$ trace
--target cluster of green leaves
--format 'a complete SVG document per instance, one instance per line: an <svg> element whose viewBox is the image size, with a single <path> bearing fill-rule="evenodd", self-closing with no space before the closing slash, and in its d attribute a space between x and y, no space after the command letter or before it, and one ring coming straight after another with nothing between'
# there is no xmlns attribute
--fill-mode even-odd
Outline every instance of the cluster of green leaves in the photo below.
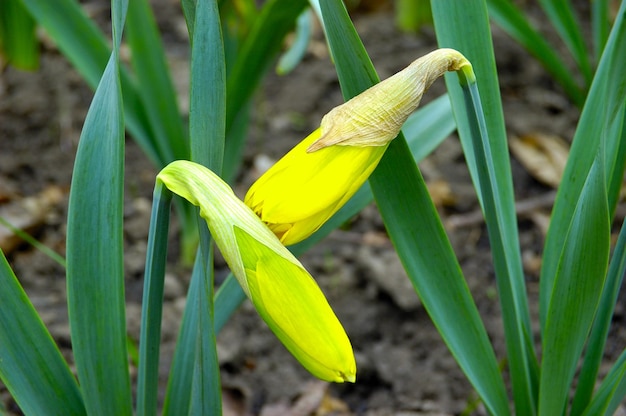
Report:
<svg viewBox="0 0 626 416"><path fill-rule="evenodd" d="M558 52L560 47L549 42L540 31L536 29L521 9L512 0L487 0L489 15L499 26L537 58L551 75L563 88L566 93L574 103L580 107L584 104L586 95L592 83L594 69L598 64L609 36L611 26L610 9L611 2L607 0L599 0L590 2L590 20L592 44L588 45L575 9L569 1L538 0L538 3L569 52L569 58L579 72L575 73L568 67L567 60Z"/></svg>
<svg viewBox="0 0 626 416"><path fill-rule="evenodd" d="M237 170L245 140L250 96L281 47L283 37L297 22L298 36L295 46L279 62L283 73L297 63L310 32L304 1L272 0L258 10L252 1L238 3L205 1L182 3L191 41L191 86L188 128L179 114L163 48L147 1L112 0L113 52L109 51L105 37L74 0L55 2L23 0L24 6L96 91L81 136L72 182L68 223L67 264L68 304L76 369L79 385L4 257L0 260L0 304L0 376L25 414L129 414L133 412L128 364L129 346L125 326L122 229L123 225L124 129L128 131L157 167L177 158L192 159L231 179ZM179 212L187 229L200 234L200 247L195 259L188 299L163 407L163 414L200 413L219 414L221 405L218 369L215 348L215 335L245 296L232 276L221 288L214 317L212 252L208 231L193 209L181 203ZM140 341L136 405L136 414L156 414L161 312L171 193L156 193L149 238ZM454 129L449 100L443 96L407 122L417 157L421 159ZM323 231L293 251L302 252L373 200L369 188L365 187ZM132 68L120 63L119 50L125 21Z"/></svg>
<svg viewBox="0 0 626 416"><path fill-rule="evenodd" d="M623 275L623 231L609 267L610 231L624 171L624 88L626 79L619 69L626 58L626 27L624 23L626 2L622 2L610 34L599 49L603 51L586 97L562 183L559 188L544 249L540 283L540 338L542 354L540 361L535 355L517 243L510 176L502 112L485 5L478 2L462 10L452 1L442 1L432 5L439 46L454 47L466 55L473 64L477 75L489 136L481 145L470 140L470 130L458 116L466 108L458 88L448 82L461 139L473 179L479 194L489 232L503 317L516 414L561 414L568 409L568 399L573 380L583 349L587 345L573 401L568 411L572 414L612 414L625 393L623 356L619 358L597 391L593 392L613 310ZM574 33L571 17L573 13L569 2L541 2L555 21L568 28L559 33ZM468 18L474 23L471 31L452 24ZM493 2L488 1L489 11L493 12ZM490 207L489 199L495 199L495 206ZM494 168L484 172L493 162Z"/></svg>
<svg viewBox="0 0 626 416"><path fill-rule="evenodd" d="M626 7L623 1L611 30L607 1L592 2L592 27L598 69L594 71L570 2L539 1L573 56L583 79L581 84L564 65L563 60L509 0L459 2L443 0L431 3L439 46L458 49L472 62L477 76L486 133L477 141L480 126L475 125L470 110L475 107L453 79L447 82L463 147L484 214L490 238L505 332L508 362L516 414L612 414L626 393L624 355L619 358L594 394L594 388L611 318L624 271L624 232L623 228L609 266L610 230L624 170L624 128L625 78L619 69L626 58L624 15ZM575 103L583 107L563 181L558 191L543 255L540 289L540 337L542 356L538 358L534 348L525 287L519 253L516 221L513 209L513 189L489 26L489 16L538 57ZM425 276L422 268L410 266L415 250L403 250L404 241L395 243L409 273L417 271L414 284L443 337L491 414L509 414L500 379L487 374L484 368L495 367L492 356L458 343L453 334L466 341L473 338L474 313L438 320L428 303L434 303L436 308L465 295L424 293L422 278L442 280L442 269L449 261L434 265L432 276ZM586 348L573 401L568 402L571 387L585 344ZM406 217L394 213L385 219L393 240L398 240L389 224ZM377 199L384 217L383 199Z"/></svg>
<svg viewBox="0 0 626 416"><path fill-rule="evenodd" d="M487 0L489 17L493 21L535 57L577 106L582 107L604 47L607 41L611 26L611 0L595 0L590 3L589 21L591 40L587 42L581 21L570 1L539 0L538 2L552 28L558 35L569 56L565 57L560 52L563 48L547 39L544 33L533 25L532 21L517 3L511 0ZM432 23L431 0L397 0L396 5L396 17L399 27L405 30L415 31L422 25ZM575 72L570 69L575 68Z"/></svg>
<svg viewBox="0 0 626 416"><path fill-rule="evenodd" d="M511 412L507 391L493 348L416 163L457 127L487 224L503 318L514 407L517 415L563 414L568 407L571 386L583 348L587 346L570 410L573 415L611 414L626 393L626 354L621 355L595 392L594 386L625 264L626 231L622 230L610 259L610 227L618 197L626 153L624 147L625 78L626 2L622 3L593 74L562 185L558 192L544 253L541 280L541 359L536 354L521 263L510 165L489 24L493 0L441 0L431 4L439 46L457 49L472 62L477 82L452 74L446 79L450 94L419 110L392 143L367 185L311 238L291 248L296 254L303 252L375 198L391 238L418 295L449 348L491 414L505 415ZM68 305L78 383L3 256L0 261L0 377L26 414L133 414L125 323L122 232L124 131L125 127L158 167L178 158L194 160L231 179L239 164L249 112L249 99L284 37L306 6L305 1L270 0L258 11L253 1L229 2L183 0L191 46L191 88L188 127L180 117L155 23L146 0L112 0L113 52L107 48L105 38L73 1L21 0L96 91L81 136L71 188L67 251ZM245 296L231 275L214 295L211 241L205 225L192 208L179 202L186 233L201 237L163 407L163 414L221 414L221 403L215 337ZM171 194L156 192L152 214L145 277L135 414L156 414L160 332L164 273ZM321 0L313 5L319 10L345 98L353 97L379 80L341 1ZM132 71L119 63L119 51L125 20L132 57ZM306 37L307 23L301 18L298 32Z"/></svg>
<svg viewBox="0 0 626 416"><path fill-rule="evenodd" d="M147 0L129 2L126 39L131 53L131 68L121 66L120 73L124 104L125 127L155 166L159 169L175 159L189 159L191 148L187 128L179 110L162 43L152 11ZM292 29L296 18L306 6L306 0L291 1L272 0L259 9L251 1L225 2L221 8L226 48L226 55L228 103L226 122L227 143L224 156L226 161L224 177L232 178L238 169L249 116L248 102L270 64L280 50L284 36ZM88 18L75 0L51 2L40 0L10 0L23 3L24 7L55 42L59 48L92 88L96 88L109 56L110 48L103 32ZM187 205L175 200L183 230L183 257L188 260L192 258L197 239L195 212ZM183 1L182 5L188 20L190 36L193 31L195 1Z"/></svg>
<svg viewBox="0 0 626 416"><path fill-rule="evenodd" d="M228 160L223 174L231 178L237 170L249 111L247 103L265 71L281 48L281 41L305 6L305 1L271 0L258 9L252 1L224 4L220 11L214 1L182 2L188 24L192 51L189 134L178 109L162 45L148 1L112 0L113 53L105 37L74 0L54 2L25 0L21 4L47 32L96 92L82 133L73 176L68 223L67 271L68 301L74 353L80 388L3 256L0 271L2 281L1 350L1 377L26 414L132 414L132 405L126 343L122 239L124 132L126 128L156 166L160 167L175 159L194 159L220 172L223 160ZM193 409L205 402L220 407L220 400L201 400L207 391L220 392L208 380L217 378L216 360L209 360L215 344L212 331L197 330L197 325L213 325L208 306L213 293L198 288L213 288L203 277L212 275L206 226L197 227L196 212L179 201L181 219L194 247L196 228L200 230L202 253L194 274L189 302L176 359L186 361L176 365L171 378L166 405L177 413L188 406ZM154 341L141 343L141 359L137 413L153 415L156 404L156 377L145 354L158 358L158 334L154 340L150 331L161 324L149 325L144 321L142 337ZM128 27L127 41L131 51L131 70L119 63L119 49L125 21ZM145 311L161 306L162 296L148 296L156 290L147 283ZM190 376L196 362L206 362L213 370L197 372L200 382ZM148 257L148 275L157 275L160 270ZM162 232L151 247L159 249L167 234ZM198 399L190 401L188 392ZM196 352L196 342L203 350ZM20 32L14 24L10 29Z"/></svg>

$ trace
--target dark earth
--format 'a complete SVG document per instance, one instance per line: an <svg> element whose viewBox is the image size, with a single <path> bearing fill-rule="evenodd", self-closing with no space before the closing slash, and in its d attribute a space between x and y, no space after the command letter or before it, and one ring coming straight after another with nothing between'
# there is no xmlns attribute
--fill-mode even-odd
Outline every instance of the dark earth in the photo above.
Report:
<svg viewBox="0 0 626 416"><path fill-rule="evenodd" d="M356 384L332 385L315 380L286 351L246 301L219 335L218 342L226 415L354 415L383 416L486 414L422 307L395 254L374 204L300 258L309 271L316 277L350 337L356 353L358 372ZM22 72L6 66L0 78L0 213L8 219L26 216L27 230L45 245L64 255L68 189L79 135L93 93L43 32L41 66L37 72ZM336 75L319 30L301 64L285 77L270 72L254 99L254 119L236 192L241 196L262 170L317 127L322 116L342 100ZM486 231L457 137L451 136L421 166L499 358L504 359L504 339ZM510 137L556 136L570 142L580 113L542 67L496 26L493 33L507 128ZM125 256L128 332L138 339L143 270L152 192L156 170L129 137L126 150ZM67 359L71 361L71 342L65 302L64 268L26 243L7 241L4 230L2 247L23 286ZM437 46L432 27L424 27L416 33L399 32L391 5L381 1L353 9L353 20L382 79L391 75ZM541 249L553 197L552 183L558 180L558 174L549 172L547 180L512 156L522 252L534 319ZM188 83L187 35L178 0L153 0L183 111L187 111ZM189 269L179 264L176 249L177 227L174 223L171 234L173 239L170 267L166 278L162 354L162 379L165 383L189 282ZM626 337L623 302L618 303L603 371L624 347ZM110 13L106 1L91 0L83 5L104 28ZM534 2L526 2L534 21L551 39L555 36ZM9 414L20 414L5 388L0 387L0 395ZM424 104L445 92L444 81L437 81L424 98ZM620 223L624 212L623 204L618 209ZM225 272L224 263L218 259L220 271Z"/></svg>

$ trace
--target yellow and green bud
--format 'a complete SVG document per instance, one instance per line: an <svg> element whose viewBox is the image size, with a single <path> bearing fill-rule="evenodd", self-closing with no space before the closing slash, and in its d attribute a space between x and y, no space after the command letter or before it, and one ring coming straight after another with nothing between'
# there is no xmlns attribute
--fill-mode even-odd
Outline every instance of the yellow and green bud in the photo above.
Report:
<svg viewBox="0 0 626 416"><path fill-rule="evenodd" d="M436 79L448 71L457 71L471 66L461 53L451 49L439 49L418 59L403 70L332 110L322 118L321 126L290 151L255 182L249 190L244 201L279 238L283 244L290 245L302 241L316 231L342 206L347 202L369 177L382 157L388 145L399 133L402 126L410 114L417 108L424 93Z"/></svg>
<svg viewBox="0 0 626 416"><path fill-rule="evenodd" d="M206 221L212 236L234 275L260 315L285 346L304 367L321 380L336 382L355 381L356 367L353 351L345 331L315 281L302 265L244 203L235 196L231 188L209 169L190 161L174 161L164 168L157 177L167 188L200 208L200 214Z"/></svg>

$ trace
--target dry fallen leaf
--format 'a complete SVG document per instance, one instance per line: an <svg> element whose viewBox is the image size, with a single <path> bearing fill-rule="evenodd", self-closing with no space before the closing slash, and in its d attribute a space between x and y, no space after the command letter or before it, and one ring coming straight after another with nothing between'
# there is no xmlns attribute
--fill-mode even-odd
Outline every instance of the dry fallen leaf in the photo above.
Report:
<svg viewBox="0 0 626 416"><path fill-rule="evenodd" d="M554 188L557 188L561 180L569 152L569 146L561 137L537 133L519 137L512 137L509 142L510 148L512 153L534 178L541 182Z"/></svg>
<svg viewBox="0 0 626 416"><path fill-rule="evenodd" d="M427 182L427 186L433 202L437 207L446 206L450 207L455 205L457 202L457 197L453 193L449 183L441 178L436 180Z"/></svg>
<svg viewBox="0 0 626 416"><path fill-rule="evenodd" d="M18 199L14 199L8 203L0 205L0 216L6 221L14 227L20 230L31 233L43 224L48 214L63 198L64 194L60 187L50 186L35 196ZM0 225L0 248L5 254L9 252L19 245L23 241L10 230L2 225Z"/></svg>

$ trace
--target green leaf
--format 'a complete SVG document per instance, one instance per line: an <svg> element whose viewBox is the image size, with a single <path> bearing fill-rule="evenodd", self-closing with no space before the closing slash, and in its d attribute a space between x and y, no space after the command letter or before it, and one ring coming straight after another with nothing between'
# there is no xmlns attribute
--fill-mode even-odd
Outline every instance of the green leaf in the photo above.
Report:
<svg viewBox="0 0 626 416"><path fill-rule="evenodd" d="M539 0L539 2L551 22L573 56L585 80L587 86L590 84L593 74L585 41L581 30L581 26L575 17L573 7L570 0Z"/></svg>
<svg viewBox="0 0 626 416"><path fill-rule="evenodd" d="M192 274L183 316L174 354L163 407L163 415L185 415L189 413L191 394L196 355L196 345L198 322L200 314L199 307L199 299L203 281L201 261L203 257L197 254Z"/></svg>
<svg viewBox="0 0 626 416"><path fill-rule="evenodd" d="M591 2L591 14L592 36L594 51L594 56L597 62L600 59L605 45L608 39L610 30L609 11L609 0L595 0Z"/></svg>
<svg viewBox="0 0 626 416"><path fill-rule="evenodd" d="M193 37L195 21L195 12L197 0L181 0L181 4L188 30L189 38L192 39Z"/></svg>
<svg viewBox="0 0 626 416"><path fill-rule="evenodd" d="M585 188L580 181L588 177L598 164L605 166L604 183L608 183L608 195L604 196L609 218L613 215L620 187L624 166L624 151L623 147L625 106L623 98L626 90L626 76L618 66L626 64L626 57L621 52L626 44L626 27L623 22L626 11L626 3L622 3L616 22L605 48L586 103L578 125L564 174L564 180L558 192L546 241L540 284L540 309L544 338L547 336L548 307L553 308L550 299L554 299L558 289L556 279L562 247L566 244L565 238L569 225L573 222L576 201L580 200ZM594 329L590 336L588 350L581 372L581 378L572 409L572 414L578 414L588 401L597 371L598 360L604 345L607 330L614 303L612 299L620 278L614 275L613 264L604 290ZM598 262L590 253L584 253L589 262ZM619 258L619 254L614 263L619 268ZM599 162L597 154L603 158ZM602 275L596 279L605 279ZM593 292L588 296L596 296Z"/></svg>
<svg viewBox="0 0 626 416"><path fill-rule="evenodd" d="M215 297L215 330L218 334L231 316L246 298L245 294L234 276L231 272L217 290Z"/></svg>
<svg viewBox="0 0 626 416"><path fill-rule="evenodd" d="M147 0L134 0L129 3L127 33L127 40L132 52L131 61L137 83L138 92L147 114L156 149L160 156L160 160L166 163L174 160L187 158L189 153L186 137L180 113L177 104L176 96L167 65L165 52L157 28L153 13Z"/></svg>
<svg viewBox="0 0 626 416"><path fill-rule="evenodd" d="M181 119L176 106L176 100L166 66L163 53L150 10L145 1L131 2L129 31L133 65L137 72L138 87L124 67L120 68L126 125L133 138L152 162L159 168L176 158L188 158L188 150ZM59 0L52 2L45 0L23 0L29 10L91 87L95 88L108 59L110 49L104 36L94 23L86 17L83 11L75 0ZM184 258L189 255L189 247L196 244L192 211L185 211L185 206L176 198L174 203L178 209L183 233L182 249Z"/></svg>
<svg viewBox="0 0 626 416"><path fill-rule="evenodd" d="M163 297L168 238L169 218L172 196L171 192L161 183L157 181L154 192L147 247L142 306L137 386L136 412L137 416L152 415L157 413L159 370L159 359L161 336Z"/></svg>
<svg viewBox="0 0 626 416"><path fill-rule="evenodd" d="M5 61L18 68L24 70L36 70L39 64L39 43L36 36L36 25L34 20L24 7L21 0L5 0L0 3L0 55L4 55Z"/></svg>
<svg viewBox="0 0 626 416"><path fill-rule="evenodd" d="M201 262L195 264L200 266L201 271L197 293L190 295L197 297L196 303L197 307L196 311L197 317L196 326L192 329L195 333L195 357L193 366L190 405L190 414L217 415L222 414L221 389L217 356L216 335L214 327L214 267L214 254L211 244L210 236L208 231L199 233L201 237L199 255ZM204 220L199 218L199 226L206 226Z"/></svg>
<svg viewBox="0 0 626 416"><path fill-rule="evenodd" d="M270 0L265 2L261 11L240 48L235 62L230 70L227 82L227 93L226 132L229 132L240 111L244 109L270 64L280 50L284 37L295 25L297 18L307 4L307 0ZM225 162L223 178L230 180L236 172L239 166L241 153L244 145L243 141L233 140L229 140L226 145L224 158ZM237 136L232 137L242 140L245 136Z"/></svg>
<svg viewBox="0 0 626 416"><path fill-rule="evenodd" d="M583 187L568 230L565 237L555 276L554 286L548 306L542 346L542 356L539 398L539 414L563 414L566 405L572 380L599 302L606 275L610 245L610 225L603 160L604 156L599 152Z"/></svg>
<svg viewBox="0 0 626 416"><path fill-rule="evenodd" d="M103 34L94 23L85 14L76 0L22 0L26 8L56 44L64 55L73 65L91 87L96 88L110 55L110 49ZM147 113L136 86L130 75L120 67L126 125L133 138L156 166L164 166L167 162L159 153L153 129L149 124Z"/></svg>
<svg viewBox="0 0 626 416"><path fill-rule="evenodd" d="M295 35L295 38L288 50L283 54L281 55L276 68L276 72L280 75L285 75L292 71L302 60L307 50L312 33L312 24L313 14L310 8L307 8L298 16Z"/></svg>
<svg viewBox="0 0 626 416"><path fill-rule="evenodd" d="M613 204L620 189L614 184L624 163L615 159L624 153L620 150L624 117L624 97L626 93L626 71L621 70L626 66L626 54L622 53L626 46L626 25L623 18L626 13L626 2L622 2L620 10L594 78L574 136L562 182L558 191L545 244L542 264L540 284L540 317L543 330L545 323L547 307L552 294L557 265L567 232L570 226L574 211L585 181L601 145L605 147L604 153L608 188L608 201L611 201L610 212L614 209Z"/></svg>
<svg viewBox="0 0 626 416"><path fill-rule="evenodd" d="M130 383L127 358L123 263L123 191L124 133L123 110L119 72L119 47L127 3L120 0L112 3L113 51L88 112L82 131L74 167L69 201L67 233L67 271L68 305L74 357L86 408L89 414L120 415L132 415Z"/></svg>
<svg viewBox="0 0 626 416"><path fill-rule="evenodd" d="M21 0L30 13L54 41L62 52L81 74L93 89L97 86L103 69L107 62L111 51L107 46L107 42L103 34L97 27L94 22L87 18L77 2L72 0L62 0L51 2L44 0Z"/></svg>
<svg viewBox="0 0 626 416"><path fill-rule="evenodd" d="M559 82L572 101L578 106L582 107L584 101L585 95L578 83L571 72L565 65L561 56L556 53L555 48L546 41L545 37L532 27L529 21L519 9L518 7L509 0L488 0L489 15L503 30L524 47L538 60L557 82ZM523 65L522 61L519 65Z"/></svg>
<svg viewBox="0 0 626 416"><path fill-rule="evenodd" d="M457 361L476 389L490 412L500 415L509 414L506 391L499 370L496 359L485 330L428 191L401 134L390 145L377 168L370 178L370 184L387 229L409 276L431 318ZM345 98L350 98L378 81L375 71L351 23L344 6L339 1L320 1L327 35ZM428 236L428 238L414 238L417 236Z"/></svg>
<svg viewBox="0 0 626 416"><path fill-rule="evenodd" d="M51 336L15 276L1 250L0 253L0 303L1 307L0 320L0 378L16 401L24 414L41 415L86 415L79 387Z"/></svg>
<svg viewBox="0 0 626 416"><path fill-rule="evenodd" d="M618 407L626 394L626 350L624 350L609 372L601 384L595 396L583 414L583 416L607 415L606 416L614 415Z"/></svg>
<svg viewBox="0 0 626 416"><path fill-rule="evenodd" d="M397 26L403 31L412 32L416 32L425 25L432 26L432 15L430 3L430 0L399 0L396 4L395 18Z"/></svg>
<svg viewBox="0 0 626 416"><path fill-rule="evenodd" d="M196 2L193 36L191 41L192 47L190 107L190 132L191 160L201 164L220 174L222 169L225 137L226 103L226 74L223 43L218 5L216 0ZM200 236L200 246L197 255L201 257L201 262L196 263L202 278L198 293L191 296L197 296L198 310L197 326L194 331L196 335L195 360L192 383L190 408L191 414L221 414L221 390L214 324L214 282L213 249L210 234L205 221L198 213L196 217Z"/></svg>
<svg viewBox="0 0 626 416"><path fill-rule="evenodd" d="M204 220L196 215L200 238L200 246L197 252L186 306L167 389L164 414L221 414L221 391L215 337L213 295L213 252L210 234ZM187 19L194 18L194 22L188 21L188 27L192 37L190 112L190 137L191 159L208 167L218 173L222 170L225 135L226 101L225 61L219 14L216 0L194 3L186 2L185 9Z"/></svg>
<svg viewBox="0 0 626 416"><path fill-rule="evenodd" d="M222 170L225 136L226 100L226 73L224 52L219 13L215 0L200 3L194 12L196 18L195 27L199 29L192 37L190 93L190 111L189 120L191 155L191 160L204 165L219 174Z"/></svg>
<svg viewBox="0 0 626 416"><path fill-rule="evenodd" d="M285 36L295 25L297 18L307 4L306 0L270 0L264 4L259 16L255 19L254 24L241 47L234 65L229 75L227 90L229 99L228 103L226 128L229 129L239 109L248 101L259 82L262 78L270 62L280 50L282 41Z"/></svg>
<svg viewBox="0 0 626 416"><path fill-rule="evenodd" d="M606 283L601 296L600 303L589 338L583 363L580 369L575 395L572 403L571 416L580 415L588 404L592 396L600 365L604 357L604 351L612 318L626 269L626 223L623 223L610 264Z"/></svg>
<svg viewBox="0 0 626 416"><path fill-rule="evenodd" d="M483 0L460 2L453 0L442 0L432 4L435 25L439 46L453 48L463 53L471 63L476 74L476 83L462 88L453 74L446 75L446 82L456 118L459 134L468 165L484 214L488 229L504 326L508 361L511 375L516 415L535 414L536 388L538 376L538 366L533 349L527 296L521 261L510 164L496 69L486 5ZM471 26L454 24L463 19L474 22ZM484 116L484 126L479 124Z"/></svg>
<svg viewBox="0 0 626 416"><path fill-rule="evenodd" d="M610 266L606 284L603 291L599 307L589 339L580 373L572 406L572 415L579 415L590 401L595 386L595 382L602 359L612 317L626 267L626 256L625 252L626 238L626 231L623 225L621 230ZM626 147L626 130L624 122L626 118L625 105L623 100L614 120L608 119L604 120L605 137L613 139L609 143L610 149L606 152L613 155L612 168L608 173L609 187L609 201L610 217L613 217L621 189L624 171ZM621 88L614 88L620 82L617 74L609 73L606 77L609 81L609 86L607 91L608 102L620 103L618 97L623 94L623 77ZM616 54L608 58L612 60L618 60L621 54L614 49L607 50L607 54ZM615 32L623 31L624 19L616 21ZM612 41L608 48L619 48L619 42ZM620 65L619 61L611 64L609 71L614 71L613 65Z"/></svg>

